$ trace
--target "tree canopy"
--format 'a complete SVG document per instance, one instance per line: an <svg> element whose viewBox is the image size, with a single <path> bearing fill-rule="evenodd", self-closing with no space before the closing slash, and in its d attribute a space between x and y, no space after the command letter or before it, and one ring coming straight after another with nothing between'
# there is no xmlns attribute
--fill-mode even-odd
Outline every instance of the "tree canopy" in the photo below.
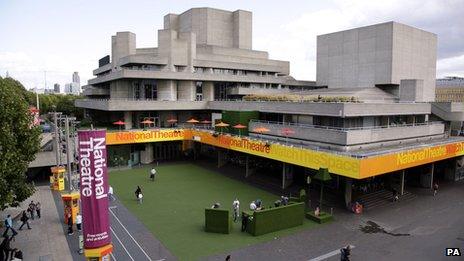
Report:
<svg viewBox="0 0 464 261"><path fill-rule="evenodd" d="M34 160L36 154L39 150L40 146L40 128L32 126L33 118L29 110L28 92L24 88L21 83L11 78L0 78L0 178L0 210L8 206L13 206L25 200L33 194L34 190L33 185L27 182L26 173L29 163Z"/></svg>
<svg viewBox="0 0 464 261"><path fill-rule="evenodd" d="M73 95L67 94L68 95L56 94L39 94L40 114L46 114L54 111L61 112L66 115L73 116L81 120L83 116L83 109L74 106L74 101L80 98L80 96ZM32 92L25 90L26 99L30 105L36 105L36 94Z"/></svg>

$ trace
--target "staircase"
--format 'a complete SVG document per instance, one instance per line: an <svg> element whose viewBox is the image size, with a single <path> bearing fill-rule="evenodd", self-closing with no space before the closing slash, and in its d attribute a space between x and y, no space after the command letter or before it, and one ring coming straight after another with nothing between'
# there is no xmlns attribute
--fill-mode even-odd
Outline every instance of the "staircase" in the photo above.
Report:
<svg viewBox="0 0 464 261"><path fill-rule="evenodd" d="M382 190L378 191L363 195L357 198L357 202L358 201L362 202L364 206L364 210L368 210L376 208L383 207L395 204L397 202L393 202L393 196L391 191L385 190ZM413 199L417 196L416 195L406 191L405 190L403 196L399 196L399 202L407 201Z"/></svg>

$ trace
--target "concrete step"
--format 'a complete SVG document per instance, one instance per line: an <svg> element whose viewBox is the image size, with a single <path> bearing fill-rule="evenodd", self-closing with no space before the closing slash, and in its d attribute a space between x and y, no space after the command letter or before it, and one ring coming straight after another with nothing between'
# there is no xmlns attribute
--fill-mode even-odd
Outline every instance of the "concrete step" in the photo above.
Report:
<svg viewBox="0 0 464 261"><path fill-rule="evenodd" d="M379 191L364 195L358 198L357 200L361 201L364 205L364 210L368 210L385 206L386 206L397 203L393 201L392 191L383 190ZM414 199L417 196L407 191L405 191L403 195L399 197L399 201L406 201Z"/></svg>

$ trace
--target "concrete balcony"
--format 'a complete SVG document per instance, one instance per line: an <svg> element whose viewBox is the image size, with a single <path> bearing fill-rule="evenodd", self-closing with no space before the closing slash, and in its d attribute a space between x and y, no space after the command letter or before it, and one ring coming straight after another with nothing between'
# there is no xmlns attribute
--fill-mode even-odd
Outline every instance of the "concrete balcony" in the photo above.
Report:
<svg viewBox="0 0 464 261"><path fill-rule="evenodd" d="M105 65L94 70L93 71L93 75L96 75L104 73L110 71L112 69L112 65L110 62L109 64L105 64Z"/></svg>
<svg viewBox="0 0 464 261"><path fill-rule="evenodd" d="M176 72L168 71L142 70L120 69L120 70L111 72L111 73L95 78L89 80L88 83L92 85L120 79L134 78L135 79L168 79L177 80L200 81L225 82L263 83L295 85L301 84L300 82L284 77L268 76L246 75L221 74L207 73Z"/></svg>
<svg viewBox="0 0 464 261"><path fill-rule="evenodd" d="M263 88L243 87L233 87L229 89L229 95L240 95L261 94L268 94L266 95L273 94L288 94L290 93L290 89L286 88L276 89L278 88Z"/></svg>
<svg viewBox="0 0 464 261"><path fill-rule="evenodd" d="M88 86L84 88L82 94L85 96L109 96L110 94L109 89L99 88L91 86Z"/></svg>
<svg viewBox="0 0 464 261"><path fill-rule="evenodd" d="M213 101L209 102L209 109L218 110L235 110L269 112L290 114L313 115L343 117L397 115L430 114L431 110L430 104L426 103L343 103L321 102L293 102L271 101Z"/></svg>
<svg viewBox="0 0 464 261"><path fill-rule="evenodd" d="M444 124L440 122L432 122L420 124L409 125L357 128L336 128L311 125L271 122L261 121L251 121L249 125L249 132L258 127L264 127L270 130L263 134L268 135L286 137L283 133L284 128L290 128L294 133L288 135L288 138L346 146L383 142L395 140L399 140L415 138L420 138L428 136L444 135Z"/></svg>
<svg viewBox="0 0 464 261"><path fill-rule="evenodd" d="M182 110L203 110L207 108L207 101L168 101L146 100L122 99L79 99L75 101L75 106L83 108L107 111L159 111Z"/></svg>
<svg viewBox="0 0 464 261"><path fill-rule="evenodd" d="M436 115L442 119L442 120L449 121L464 121L464 103L460 102L434 102L432 105L432 113Z"/></svg>

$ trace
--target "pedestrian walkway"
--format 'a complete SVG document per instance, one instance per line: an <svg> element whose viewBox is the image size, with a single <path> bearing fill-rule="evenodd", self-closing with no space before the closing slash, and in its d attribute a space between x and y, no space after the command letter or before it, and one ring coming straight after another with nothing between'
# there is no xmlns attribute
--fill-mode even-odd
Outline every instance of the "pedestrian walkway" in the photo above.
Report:
<svg viewBox="0 0 464 261"><path fill-rule="evenodd" d="M24 260L38 260L42 261L55 260L73 260L66 239L62 226L60 222L59 216L50 188L47 186L38 186L36 191L33 196L32 196L21 204L20 208L26 209L27 205L31 200L41 203L41 218L30 219L30 231L26 226L20 231L17 230L22 223L18 220L13 224L18 233L11 245L12 248L17 248L23 252Z"/></svg>

